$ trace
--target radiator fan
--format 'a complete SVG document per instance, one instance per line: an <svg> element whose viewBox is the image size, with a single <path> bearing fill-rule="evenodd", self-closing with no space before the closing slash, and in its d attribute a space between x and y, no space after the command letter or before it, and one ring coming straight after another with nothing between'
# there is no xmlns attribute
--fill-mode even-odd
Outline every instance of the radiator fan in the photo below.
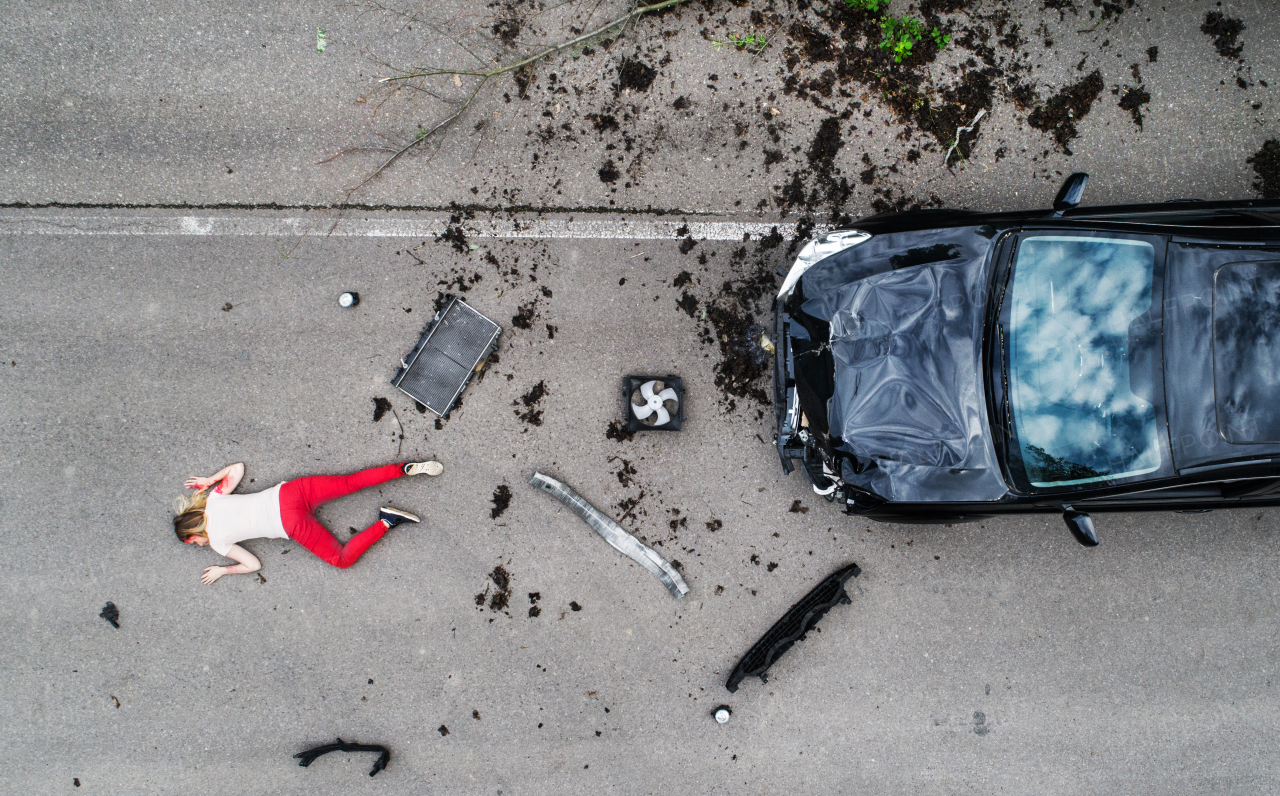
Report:
<svg viewBox="0 0 1280 796"><path fill-rule="evenodd" d="M629 376L624 379L624 391L627 403L628 431L655 430L680 430L683 420L683 385L678 377L653 377Z"/></svg>

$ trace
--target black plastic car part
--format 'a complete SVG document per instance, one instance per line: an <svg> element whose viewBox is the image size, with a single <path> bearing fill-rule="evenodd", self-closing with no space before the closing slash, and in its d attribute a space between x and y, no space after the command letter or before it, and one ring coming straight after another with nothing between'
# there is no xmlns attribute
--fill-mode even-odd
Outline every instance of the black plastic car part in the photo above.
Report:
<svg viewBox="0 0 1280 796"><path fill-rule="evenodd" d="M1083 193L1089 178L1089 174L1082 172L1076 172L1066 178L1053 202L1054 216L1061 216L1066 210L1074 208L1079 205L1082 200Z"/></svg>
<svg viewBox="0 0 1280 796"><path fill-rule="evenodd" d="M726 681L726 687L730 693L736 692L741 681L749 676L758 676L762 682L768 683L767 671L772 664L793 646L796 641L804 639L808 631L814 627L832 607L838 604L851 602L844 588L846 581L859 575L861 570L854 562L831 574L788 610L740 660Z"/></svg>
<svg viewBox="0 0 1280 796"><path fill-rule="evenodd" d="M324 744L294 755L293 757L300 760L300 767L307 767L319 757L334 751L351 752L379 752L380 754L368 776L372 777L385 769L390 758L390 751L382 745L371 745L345 742L339 736L334 743Z"/></svg>
<svg viewBox="0 0 1280 796"><path fill-rule="evenodd" d="M1072 534L1081 545L1088 547L1097 546L1099 543L1090 514L1079 511L1068 505L1063 505L1063 518Z"/></svg>

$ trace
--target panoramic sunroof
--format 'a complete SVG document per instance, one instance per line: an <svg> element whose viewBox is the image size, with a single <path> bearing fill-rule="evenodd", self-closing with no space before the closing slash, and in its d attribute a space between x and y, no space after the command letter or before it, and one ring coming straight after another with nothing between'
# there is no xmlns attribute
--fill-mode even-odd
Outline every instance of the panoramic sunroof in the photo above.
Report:
<svg viewBox="0 0 1280 796"><path fill-rule="evenodd" d="M1227 442L1237 444L1280 443L1280 339L1280 261L1234 263L1221 266L1215 274L1213 306L1214 387L1217 421L1220 433Z"/></svg>

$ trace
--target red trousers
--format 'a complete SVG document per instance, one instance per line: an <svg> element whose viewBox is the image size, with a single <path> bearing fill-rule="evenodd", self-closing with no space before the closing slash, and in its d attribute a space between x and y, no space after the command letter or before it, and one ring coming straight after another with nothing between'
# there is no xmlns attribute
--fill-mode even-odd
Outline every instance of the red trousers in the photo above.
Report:
<svg viewBox="0 0 1280 796"><path fill-rule="evenodd" d="M391 464L347 475L304 477L283 483L279 494L282 524L289 537L331 565L341 568L349 568L372 545L384 535L387 529L380 519L343 545L314 517L313 512L320 505L366 488L378 485L403 475L402 464Z"/></svg>

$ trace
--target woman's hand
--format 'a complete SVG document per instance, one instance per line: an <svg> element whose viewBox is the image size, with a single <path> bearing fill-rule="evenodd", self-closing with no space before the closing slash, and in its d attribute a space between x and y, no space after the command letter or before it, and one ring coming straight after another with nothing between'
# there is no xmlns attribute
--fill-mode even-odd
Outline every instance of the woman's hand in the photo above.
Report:
<svg viewBox="0 0 1280 796"><path fill-rule="evenodd" d="M202 584L209 585L215 582L226 573L228 568L221 566L210 566L205 569L201 579Z"/></svg>
<svg viewBox="0 0 1280 796"><path fill-rule="evenodd" d="M216 479L204 477L190 477L185 483L186 488L200 490L207 488L215 482Z"/></svg>

